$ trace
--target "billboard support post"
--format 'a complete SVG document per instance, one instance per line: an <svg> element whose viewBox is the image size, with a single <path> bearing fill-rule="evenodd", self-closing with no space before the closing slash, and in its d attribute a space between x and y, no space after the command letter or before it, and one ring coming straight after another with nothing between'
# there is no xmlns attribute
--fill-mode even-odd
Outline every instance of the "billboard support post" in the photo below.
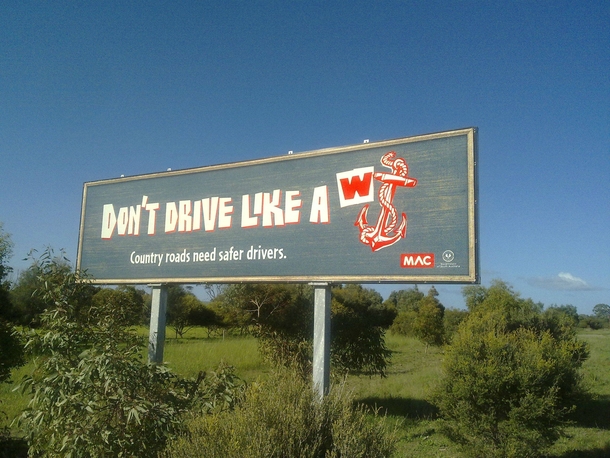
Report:
<svg viewBox="0 0 610 458"><path fill-rule="evenodd" d="M149 333L148 354L148 359L149 363L154 363L159 364L163 363L163 357L165 337L167 302L168 293L166 285L156 284L152 286L152 296L151 313Z"/></svg>
<svg viewBox="0 0 610 458"><path fill-rule="evenodd" d="M314 287L314 336L313 349L314 353L313 362L313 386L315 391L321 400L328 393L330 384L330 345L331 291L329 283L311 283Z"/></svg>

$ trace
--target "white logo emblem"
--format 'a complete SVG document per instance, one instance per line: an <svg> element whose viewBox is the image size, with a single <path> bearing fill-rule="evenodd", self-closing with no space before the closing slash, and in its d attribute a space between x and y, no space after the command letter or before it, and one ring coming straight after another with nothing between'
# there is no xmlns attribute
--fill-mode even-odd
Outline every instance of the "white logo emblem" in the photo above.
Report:
<svg viewBox="0 0 610 458"><path fill-rule="evenodd" d="M448 263L449 262L453 261L454 257L454 255L453 251L449 250L447 250L443 252L442 257L443 260Z"/></svg>

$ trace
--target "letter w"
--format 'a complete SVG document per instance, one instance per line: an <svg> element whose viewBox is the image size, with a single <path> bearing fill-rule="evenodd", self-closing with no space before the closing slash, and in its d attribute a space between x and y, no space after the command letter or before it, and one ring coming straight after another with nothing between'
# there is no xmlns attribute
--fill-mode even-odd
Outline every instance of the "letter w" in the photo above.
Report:
<svg viewBox="0 0 610 458"><path fill-rule="evenodd" d="M336 174L341 207L374 201L373 192L373 179L374 167L364 167Z"/></svg>

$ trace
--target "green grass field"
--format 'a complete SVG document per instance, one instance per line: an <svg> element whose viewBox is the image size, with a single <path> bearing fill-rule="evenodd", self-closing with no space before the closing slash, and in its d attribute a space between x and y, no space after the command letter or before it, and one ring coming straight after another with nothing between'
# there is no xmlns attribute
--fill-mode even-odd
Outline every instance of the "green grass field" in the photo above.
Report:
<svg viewBox="0 0 610 458"><path fill-rule="evenodd" d="M458 448L437 431L437 413L429 398L441 375L443 349L425 346L417 340L399 336L387 335L387 345L393 352L392 362L386 378L349 376L346 383L357 401L379 409L386 414L389 422L396 426L400 439L395 457L459 457ZM591 399L579 406L573 416L574 424L567 429L567 436L555 444L548 458L589 458L610 456L610 330L580 331L579 337L589 343L591 348L591 355L583 368L585 382L591 394ZM232 337L207 339L204 330L192 329L181 339L167 338L165 349L165 360L171 369L184 376L194 376L200 371L214 370L222 360L235 367L237 375L247 381L269 376L270 369L262 360L258 352L256 340L251 337ZM14 372L13 383L0 385L0 408L8 417L0 419L0 426L7 425L27 405L27 397L12 391L15 383L33 368L30 364ZM13 428L13 434L19 433ZM170 328L167 335L172 335Z"/></svg>

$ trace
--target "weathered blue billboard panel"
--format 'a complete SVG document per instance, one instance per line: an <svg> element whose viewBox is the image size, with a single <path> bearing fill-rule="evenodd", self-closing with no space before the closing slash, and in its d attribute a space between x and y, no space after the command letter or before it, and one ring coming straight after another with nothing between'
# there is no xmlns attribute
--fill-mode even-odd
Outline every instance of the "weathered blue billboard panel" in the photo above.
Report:
<svg viewBox="0 0 610 458"><path fill-rule="evenodd" d="M217 282L300 282L319 281L342 282L444 282L469 283L478 281L476 238L475 128L282 156L253 161L85 183L84 188L77 267L88 272L100 283Z"/></svg>

